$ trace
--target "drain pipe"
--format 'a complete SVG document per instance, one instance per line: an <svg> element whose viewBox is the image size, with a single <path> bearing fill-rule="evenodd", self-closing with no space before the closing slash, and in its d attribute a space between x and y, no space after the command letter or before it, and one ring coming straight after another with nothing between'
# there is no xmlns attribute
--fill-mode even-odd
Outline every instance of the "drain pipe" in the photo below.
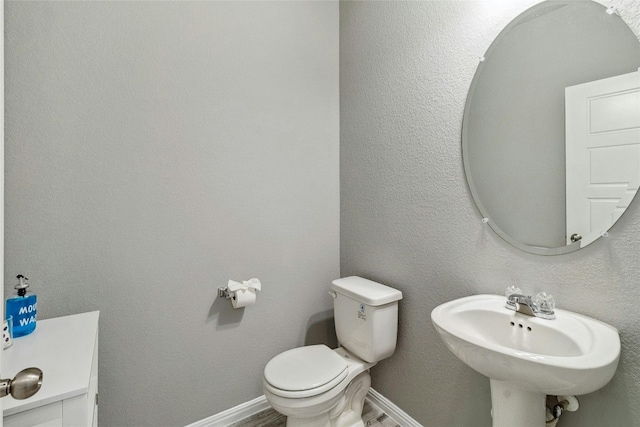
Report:
<svg viewBox="0 0 640 427"><path fill-rule="evenodd" d="M546 421L545 427L556 427L560 417L564 411L575 412L579 407L579 401L575 396L569 395L562 395L558 396L547 396Z"/></svg>

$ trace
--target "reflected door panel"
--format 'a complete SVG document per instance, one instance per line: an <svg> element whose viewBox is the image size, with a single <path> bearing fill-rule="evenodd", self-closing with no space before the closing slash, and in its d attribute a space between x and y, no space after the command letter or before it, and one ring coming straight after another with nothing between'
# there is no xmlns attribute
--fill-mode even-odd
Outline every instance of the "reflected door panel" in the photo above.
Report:
<svg viewBox="0 0 640 427"><path fill-rule="evenodd" d="M566 186L567 244L571 243L571 235L576 234L582 235L581 246L586 246L611 227L622 214L636 193L640 184L640 71L565 88L566 132Z"/></svg>

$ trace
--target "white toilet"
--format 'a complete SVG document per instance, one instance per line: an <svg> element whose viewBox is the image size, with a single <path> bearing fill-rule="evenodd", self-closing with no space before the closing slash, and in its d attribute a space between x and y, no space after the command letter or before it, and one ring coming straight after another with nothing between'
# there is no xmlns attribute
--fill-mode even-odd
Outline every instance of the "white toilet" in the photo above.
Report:
<svg viewBox="0 0 640 427"><path fill-rule="evenodd" d="M324 345L305 346L283 352L269 361L264 370L263 383L265 397L274 409L287 416L287 427L307 426L320 427L363 427L362 410L364 399L370 387L369 369L379 361L393 355L396 346L398 314L398 302L402 297L402 293L396 289L356 276L333 280L330 293L334 299L334 312L336 332L340 346L333 350Z"/></svg>

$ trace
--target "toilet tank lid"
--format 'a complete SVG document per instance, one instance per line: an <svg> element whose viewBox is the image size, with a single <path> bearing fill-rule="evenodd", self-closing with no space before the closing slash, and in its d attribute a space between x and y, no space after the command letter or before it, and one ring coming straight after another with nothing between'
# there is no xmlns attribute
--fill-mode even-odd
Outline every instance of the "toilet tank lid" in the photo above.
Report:
<svg viewBox="0 0 640 427"><path fill-rule="evenodd" d="M357 276L351 276L334 280L331 287L333 291L340 293L370 306L378 306L397 301L403 298L401 291L379 283Z"/></svg>

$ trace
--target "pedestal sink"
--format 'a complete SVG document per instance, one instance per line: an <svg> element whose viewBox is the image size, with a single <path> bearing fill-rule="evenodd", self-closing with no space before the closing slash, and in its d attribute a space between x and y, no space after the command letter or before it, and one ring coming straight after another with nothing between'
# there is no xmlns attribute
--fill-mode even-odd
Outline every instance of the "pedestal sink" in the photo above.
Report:
<svg viewBox="0 0 640 427"><path fill-rule="evenodd" d="M447 347L464 363L490 379L493 422L493 427L507 427L520 426L543 427L545 423L545 407L546 395L578 395L590 393L602 387L611 380L617 367L620 351L619 334L615 328L592 318L560 309L555 310L556 319L551 320L525 315L506 308L506 297L494 295L475 295L447 302L435 308L431 313L432 321Z"/></svg>

